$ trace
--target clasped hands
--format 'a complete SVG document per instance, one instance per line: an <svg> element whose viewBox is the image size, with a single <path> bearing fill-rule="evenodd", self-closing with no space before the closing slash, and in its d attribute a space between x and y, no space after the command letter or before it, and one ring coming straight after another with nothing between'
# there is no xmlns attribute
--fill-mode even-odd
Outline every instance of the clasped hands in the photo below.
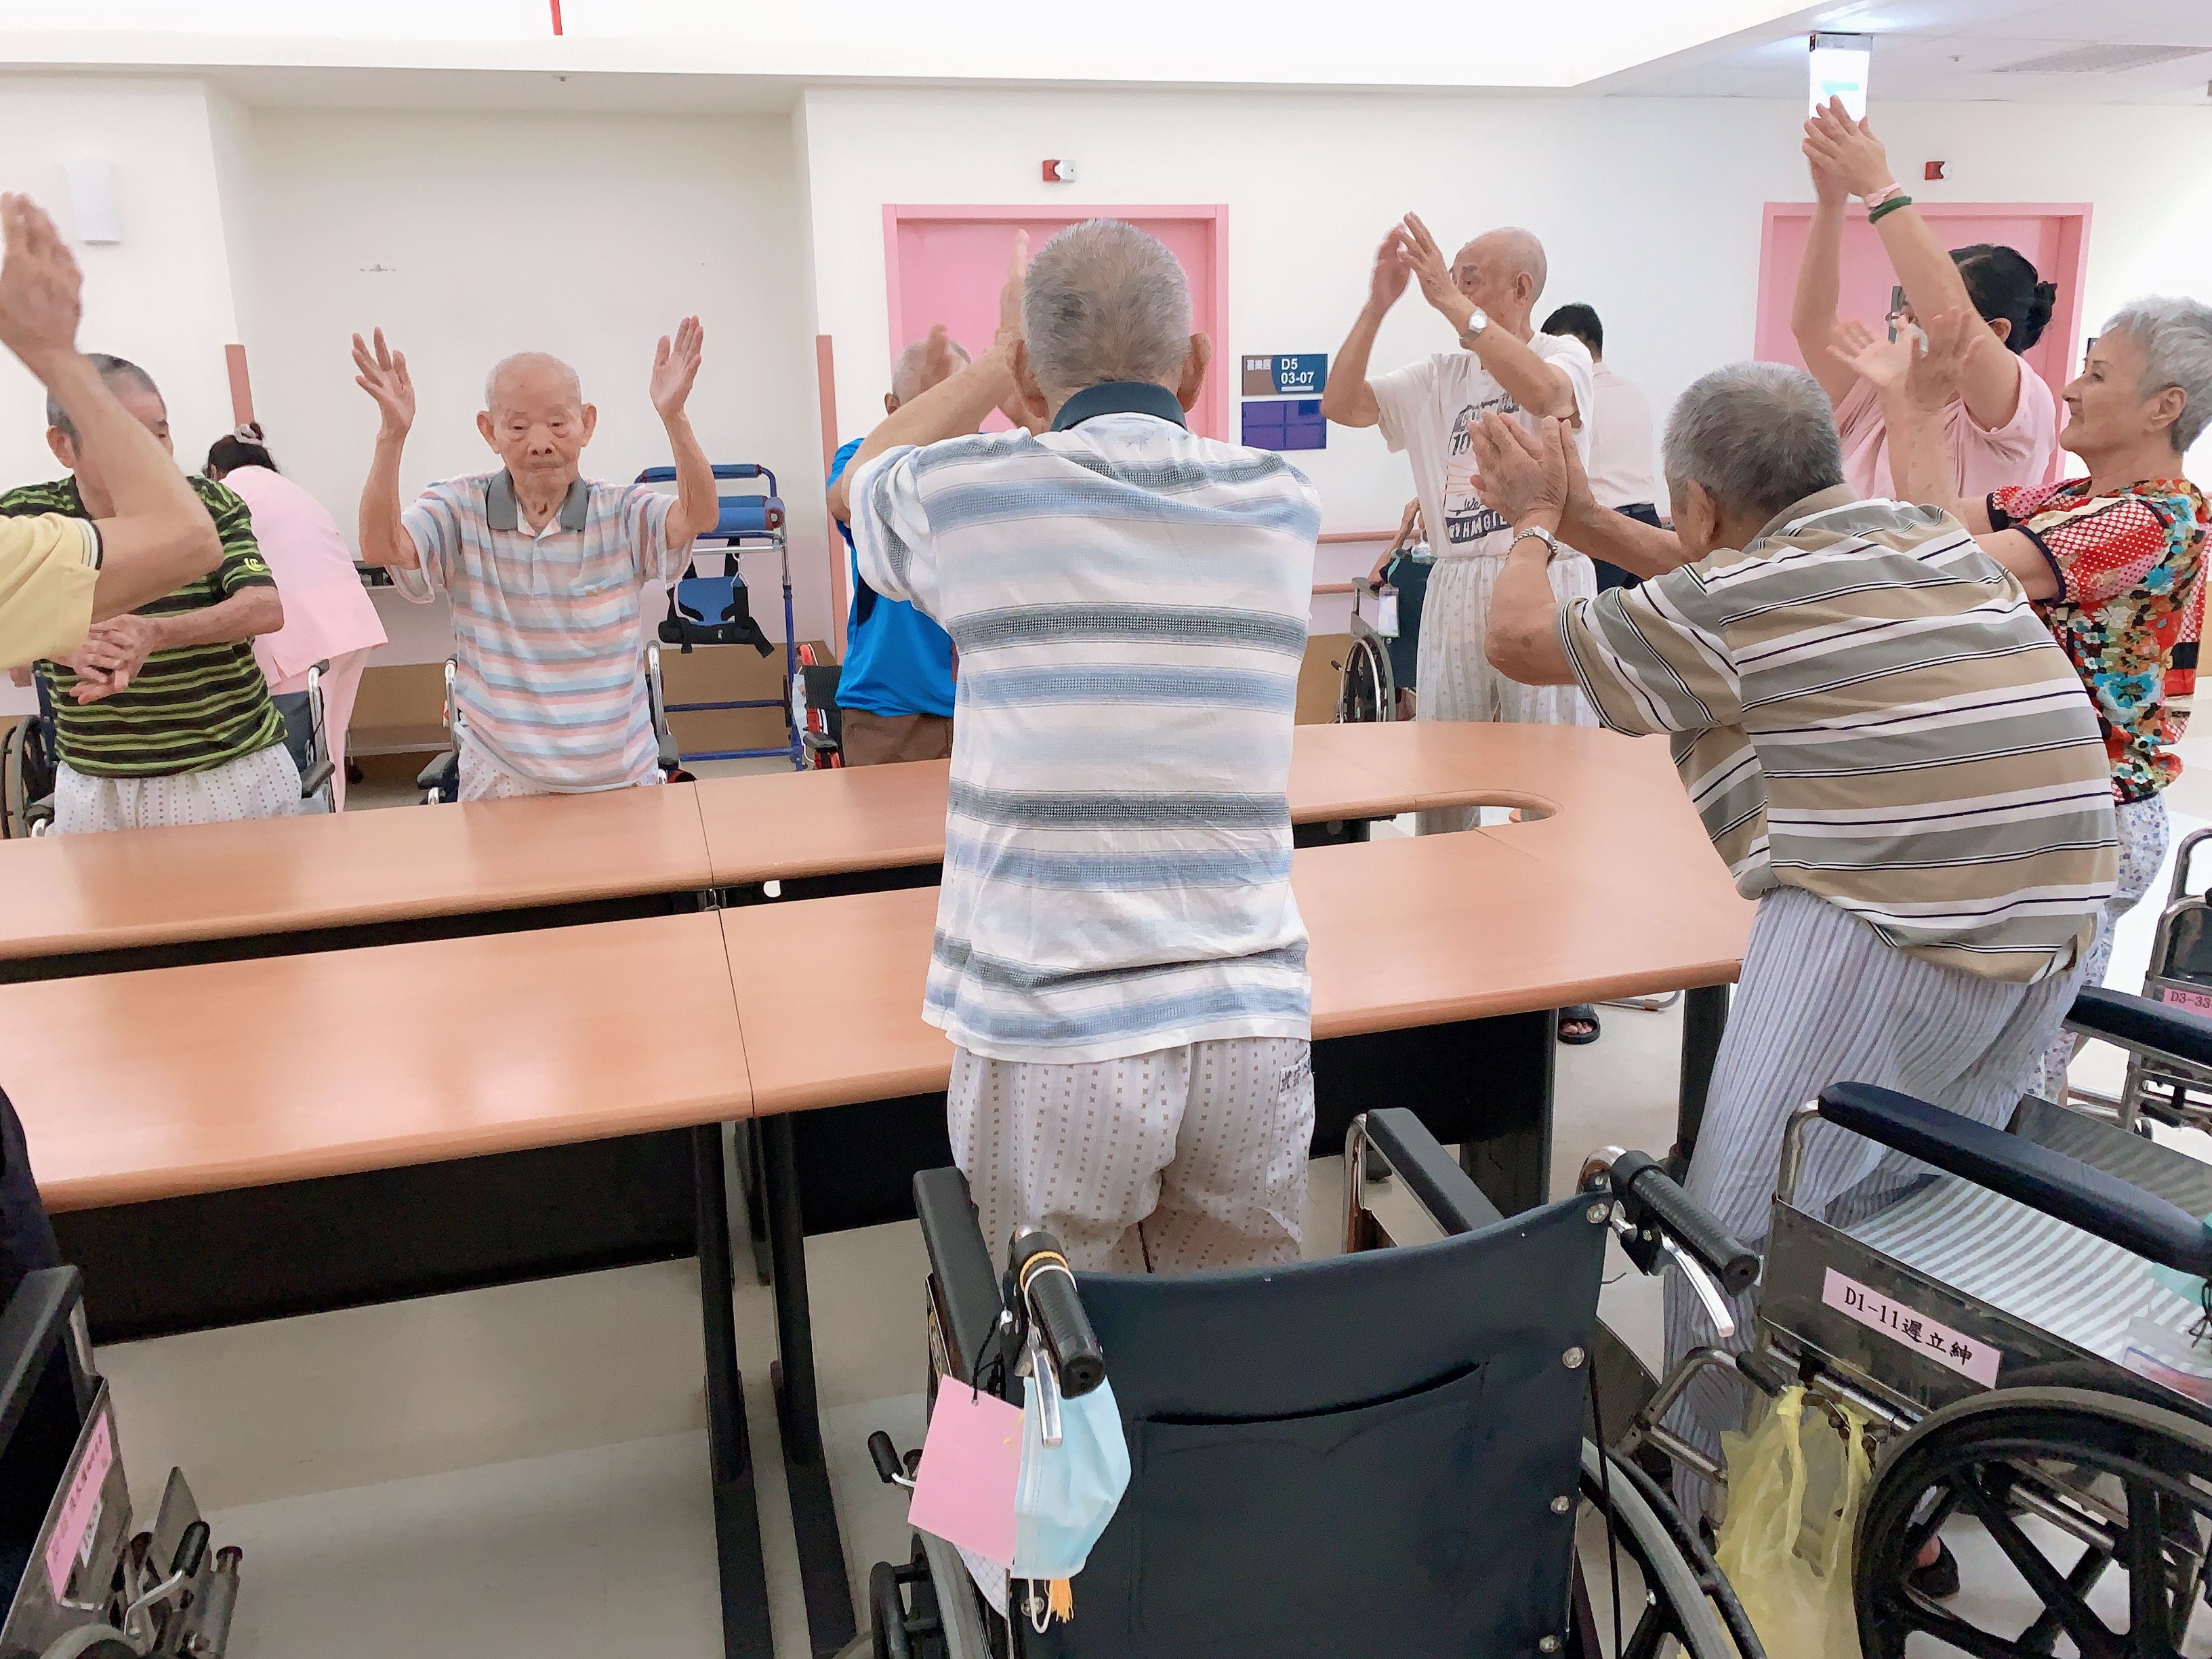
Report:
<svg viewBox="0 0 2212 1659"><path fill-rule="evenodd" d="M1535 525L1554 532L1576 515L1595 510L1585 472L1566 423L1547 417L1534 433L1517 422L1492 412L1469 428L1470 447L1477 470L1471 484L1485 504L1515 526Z"/></svg>

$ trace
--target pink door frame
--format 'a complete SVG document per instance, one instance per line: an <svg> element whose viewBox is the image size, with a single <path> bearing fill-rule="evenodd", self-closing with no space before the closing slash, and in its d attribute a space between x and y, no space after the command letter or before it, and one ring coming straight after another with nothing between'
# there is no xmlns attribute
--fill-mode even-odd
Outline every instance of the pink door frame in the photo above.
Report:
<svg viewBox="0 0 2212 1659"><path fill-rule="evenodd" d="M2085 203L1939 203L1915 204L1942 239L1944 221L2002 215L2006 216L2053 219L2060 222L2061 252L2055 268L2039 272L2044 280L2055 282L2059 291L2046 337L2063 343L2052 360L2065 366L2055 379L2045 371L2055 391L2062 389L2072 376L2076 349L2085 337L2084 298L2092 204ZM1760 341L1787 331L1796 272L1790 272L1786 282L1767 268L1779 221L1810 219L1814 210L1814 203L1766 203L1762 222L1760 278L1754 338ZM1866 210L1854 203L1848 211L1850 223L1863 224Z"/></svg>
<svg viewBox="0 0 2212 1659"><path fill-rule="evenodd" d="M898 228L903 222L963 221L989 223L1048 221L1073 225L1094 217L1189 221L1208 223L1212 266L1212 313L1217 335L1228 331L1227 205L1120 205L1031 204L989 205L931 205L886 204L884 209L889 343L894 361L904 344L900 331L902 313ZM1226 441L1233 441L1230 421L1229 376L1234 360L1224 338L1214 337L1212 362L1197 411L1196 428Z"/></svg>

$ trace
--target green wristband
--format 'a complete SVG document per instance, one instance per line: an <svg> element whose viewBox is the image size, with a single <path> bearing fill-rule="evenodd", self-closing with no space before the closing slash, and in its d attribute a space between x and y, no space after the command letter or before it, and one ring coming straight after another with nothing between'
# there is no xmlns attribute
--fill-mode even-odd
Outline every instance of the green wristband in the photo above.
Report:
<svg viewBox="0 0 2212 1659"><path fill-rule="evenodd" d="M1898 210L1912 204L1913 199L1910 195L1899 194L1883 202L1870 211L1868 216L1868 222L1871 224L1877 222L1883 216Z"/></svg>

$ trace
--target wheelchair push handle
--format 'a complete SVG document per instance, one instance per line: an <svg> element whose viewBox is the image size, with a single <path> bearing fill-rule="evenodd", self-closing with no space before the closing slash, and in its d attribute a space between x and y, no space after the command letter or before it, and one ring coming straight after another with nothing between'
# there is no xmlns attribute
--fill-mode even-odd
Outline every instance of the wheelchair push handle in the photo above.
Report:
<svg viewBox="0 0 2212 1659"><path fill-rule="evenodd" d="M1657 1226L1716 1278L1724 1292L1739 1295L1757 1281L1759 1259L1747 1245L1730 1236L1717 1218L1688 1195L1657 1161L1642 1152L1620 1152L1609 1164L1611 1188L1633 1226Z"/></svg>
<svg viewBox="0 0 2212 1659"><path fill-rule="evenodd" d="M1082 1306L1075 1280L1057 1240L1048 1233L1032 1231L1016 1236L1010 1254L1010 1271L1052 1365L1064 1398L1076 1398L1094 1391L1106 1378L1103 1351Z"/></svg>
<svg viewBox="0 0 2212 1659"><path fill-rule="evenodd" d="M1821 1092L1818 1112L1825 1120L2063 1221L2166 1267L2199 1276L2212 1275L2212 1229L2179 1206L2101 1170L2017 1135L2007 1133L1916 1097L1863 1084L1839 1084Z"/></svg>

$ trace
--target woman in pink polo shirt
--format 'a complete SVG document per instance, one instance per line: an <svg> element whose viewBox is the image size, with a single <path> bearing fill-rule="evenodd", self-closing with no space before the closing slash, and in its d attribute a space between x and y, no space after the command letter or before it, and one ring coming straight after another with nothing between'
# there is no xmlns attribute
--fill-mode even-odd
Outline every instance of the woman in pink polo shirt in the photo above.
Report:
<svg viewBox="0 0 2212 1659"><path fill-rule="evenodd" d="M211 445L204 473L244 498L252 514L254 534L283 600L285 622L280 631L256 638L254 651L274 694L304 691L309 667L327 661L322 684L330 753L339 762L332 781L337 805L343 810L346 736L362 671L371 653L386 641L386 634L331 516L310 494L277 471L258 424L248 424Z"/></svg>
<svg viewBox="0 0 2212 1659"><path fill-rule="evenodd" d="M1917 330L1917 318L1962 310L1979 316L1989 334L2006 349L1973 352L1960 398L1947 411L1947 436L1961 496L1976 501L1999 489L2056 483L2061 458L2057 400L2050 385L2021 360L2051 321L2056 290L2023 255L2010 247L1984 243L1948 252L1891 173L1883 146L1863 122L1854 122L1833 102L1806 125L1803 149L1810 164L1818 203L1799 274L1791 325L1806 363L1834 402L1847 482L1864 496L1893 496L1887 426L1878 392L1827 349L1838 323L1841 246L1848 199L1856 195L1864 202L1905 297L1887 321L1894 331Z"/></svg>

